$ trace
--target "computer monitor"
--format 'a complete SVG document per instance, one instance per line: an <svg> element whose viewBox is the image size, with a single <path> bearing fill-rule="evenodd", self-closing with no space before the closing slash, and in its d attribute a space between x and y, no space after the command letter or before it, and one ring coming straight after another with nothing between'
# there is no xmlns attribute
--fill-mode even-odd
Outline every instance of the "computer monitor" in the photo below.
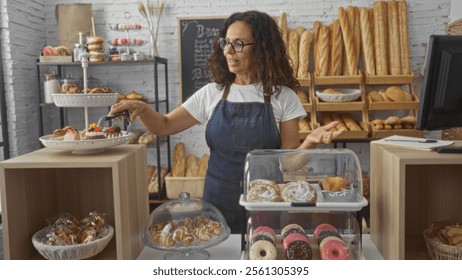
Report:
<svg viewBox="0 0 462 280"><path fill-rule="evenodd" d="M418 113L417 124L417 128L423 130L438 130L457 127L462 127L462 36L448 35L431 35L429 41L423 82Z"/></svg>

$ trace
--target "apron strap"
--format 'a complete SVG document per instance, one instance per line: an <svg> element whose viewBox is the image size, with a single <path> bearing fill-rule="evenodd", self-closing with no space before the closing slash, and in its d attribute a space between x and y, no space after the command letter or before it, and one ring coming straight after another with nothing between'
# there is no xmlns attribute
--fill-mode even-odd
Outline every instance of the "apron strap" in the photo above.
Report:
<svg viewBox="0 0 462 280"><path fill-rule="evenodd" d="M228 85L227 85L224 90L222 97L222 99L225 99L226 100L229 94L230 90L230 86ZM264 99L265 103L271 103L271 95L268 95L264 94Z"/></svg>

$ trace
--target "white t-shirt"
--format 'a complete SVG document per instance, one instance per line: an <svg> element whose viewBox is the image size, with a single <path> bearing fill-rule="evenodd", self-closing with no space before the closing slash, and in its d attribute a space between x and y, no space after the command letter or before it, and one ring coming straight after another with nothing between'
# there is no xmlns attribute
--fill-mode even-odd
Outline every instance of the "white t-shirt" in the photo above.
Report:
<svg viewBox="0 0 462 280"><path fill-rule="evenodd" d="M183 103L182 106L197 120L201 123L206 122L211 116L216 106L222 97L224 89L219 89L217 83L209 83L200 89ZM271 96L271 103L274 116L279 129L279 123L297 118L302 118L307 115L301 103L293 90L287 87L283 86L280 93L276 98L275 94ZM227 100L231 102L259 102L264 103L264 96L261 83L250 85L242 85L232 84L230 90Z"/></svg>

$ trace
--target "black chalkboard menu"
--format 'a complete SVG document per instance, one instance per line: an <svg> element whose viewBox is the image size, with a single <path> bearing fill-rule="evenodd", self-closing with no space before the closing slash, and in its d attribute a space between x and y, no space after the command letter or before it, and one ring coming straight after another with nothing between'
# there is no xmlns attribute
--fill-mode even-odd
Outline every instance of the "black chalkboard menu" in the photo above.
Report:
<svg viewBox="0 0 462 280"><path fill-rule="evenodd" d="M206 69L207 60L211 52L212 41L219 35L219 31L226 19L225 17L199 17L193 18L178 18L179 50L180 86L182 101L185 101L199 89L210 82Z"/></svg>

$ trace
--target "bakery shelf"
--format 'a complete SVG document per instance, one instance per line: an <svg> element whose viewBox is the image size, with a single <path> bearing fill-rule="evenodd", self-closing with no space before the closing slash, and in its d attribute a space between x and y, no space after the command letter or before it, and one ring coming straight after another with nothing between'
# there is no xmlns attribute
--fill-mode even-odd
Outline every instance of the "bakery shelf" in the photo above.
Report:
<svg viewBox="0 0 462 280"><path fill-rule="evenodd" d="M406 84L412 84L414 80L414 76L413 74L407 75L398 75L376 76L372 76L365 74L364 75L364 81L366 85L379 85Z"/></svg>
<svg viewBox="0 0 462 280"><path fill-rule="evenodd" d="M362 110L366 107L366 103L363 96L361 96L359 100L355 101L347 102L328 102L320 101L319 98L315 96L314 101L315 107L317 111L336 111L340 110L345 111L358 111Z"/></svg>
<svg viewBox="0 0 462 280"><path fill-rule="evenodd" d="M297 78L300 84L300 86L304 87L308 87L311 86L311 78L309 77L307 78Z"/></svg>
<svg viewBox="0 0 462 280"><path fill-rule="evenodd" d="M316 85L346 85L357 84L361 84L362 79L362 75L356 75L354 76L316 76L315 75L313 84Z"/></svg>
<svg viewBox="0 0 462 280"><path fill-rule="evenodd" d="M366 95L366 102L368 110L409 110L418 109L419 104L419 100L417 96L413 93L409 93L411 94L413 99L412 101L392 102L373 102L368 95L367 97Z"/></svg>
<svg viewBox="0 0 462 280"><path fill-rule="evenodd" d="M423 137L423 132L419 130L415 129L383 129L379 130L375 129L373 125L371 125L370 128L371 133L371 137L374 139L380 139L395 135L405 136L414 137Z"/></svg>

